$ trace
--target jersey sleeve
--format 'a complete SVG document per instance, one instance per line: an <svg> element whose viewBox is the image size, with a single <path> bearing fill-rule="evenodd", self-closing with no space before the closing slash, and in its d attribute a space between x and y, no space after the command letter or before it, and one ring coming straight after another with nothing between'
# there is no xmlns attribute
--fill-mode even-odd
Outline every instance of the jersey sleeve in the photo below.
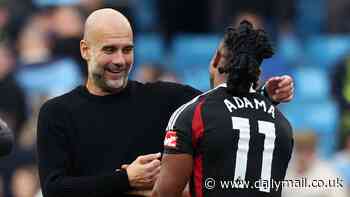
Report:
<svg viewBox="0 0 350 197"><path fill-rule="evenodd" d="M183 105L174 112L171 117L168 123L166 130L164 141L164 154L179 154L184 153L193 155L194 151L192 143L192 121L194 113L194 109L196 102L197 97L191 101Z"/></svg>

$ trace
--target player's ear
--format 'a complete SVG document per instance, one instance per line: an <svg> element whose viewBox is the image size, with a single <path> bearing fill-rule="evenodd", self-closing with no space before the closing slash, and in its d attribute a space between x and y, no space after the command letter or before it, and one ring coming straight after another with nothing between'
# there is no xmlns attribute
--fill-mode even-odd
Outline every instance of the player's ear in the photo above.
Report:
<svg viewBox="0 0 350 197"><path fill-rule="evenodd" d="M220 77L221 74L222 75L226 74L224 67L223 61L224 61L222 54L222 52L218 51L216 56L216 60L214 62L216 61L214 69L218 71L216 71Z"/></svg>
<svg viewBox="0 0 350 197"><path fill-rule="evenodd" d="M212 64L213 68L217 68L220 62L220 60L222 56L220 50L218 49L215 54L214 59Z"/></svg>

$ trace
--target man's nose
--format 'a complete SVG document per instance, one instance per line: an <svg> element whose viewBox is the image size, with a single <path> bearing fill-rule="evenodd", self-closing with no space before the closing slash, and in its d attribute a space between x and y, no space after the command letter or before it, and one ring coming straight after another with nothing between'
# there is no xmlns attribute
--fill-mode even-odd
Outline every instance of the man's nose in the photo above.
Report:
<svg viewBox="0 0 350 197"><path fill-rule="evenodd" d="M120 66L124 66L125 64L125 59L124 55L121 50L118 50L118 51L114 53L112 61L113 64Z"/></svg>

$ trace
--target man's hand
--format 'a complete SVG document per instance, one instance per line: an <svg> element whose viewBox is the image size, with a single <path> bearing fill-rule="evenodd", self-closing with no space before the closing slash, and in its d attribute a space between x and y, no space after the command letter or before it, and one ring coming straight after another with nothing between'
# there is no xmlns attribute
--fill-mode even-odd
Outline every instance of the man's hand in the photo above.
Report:
<svg viewBox="0 0 350 197"><path fill-rule="evenodd" d="M123 165L122 168L126 170L128 175L130 186L136 189L141 189L143 190L148 189L152 189L153 186L155 182L158 177L160 170L160 160L161 154L159 153L155 153L157 154L151 154L139 156L138 158L129 165Z"/></svg>
<svg viewBox="0 0 350 197"><path fill-rule="evenodd" d="M282 75L284 76L277 77L273 77L269 79L266 83L266 90L271 99L276 102L287 102L291 101L294 95L294 86L292 77L291 77L288 75Z"/></svg>

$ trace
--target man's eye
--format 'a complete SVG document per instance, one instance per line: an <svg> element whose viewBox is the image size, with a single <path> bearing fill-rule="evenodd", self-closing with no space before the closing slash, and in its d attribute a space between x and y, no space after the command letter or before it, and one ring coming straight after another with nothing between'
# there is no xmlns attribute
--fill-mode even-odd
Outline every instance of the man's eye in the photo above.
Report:
<svg viewBox="0 0 350 197"><path fill-rule="evenodd" d="M103 49L104 52L108 54L109 54L114 52L114 48L111 47L107 47Z"/></svg>
<svg viewBox="0 0 350 197"><path fill-rule="evenodd" d="M132 52L133 48L131 47L127 47L123 49L123 53L128 53Z"/></svg>

